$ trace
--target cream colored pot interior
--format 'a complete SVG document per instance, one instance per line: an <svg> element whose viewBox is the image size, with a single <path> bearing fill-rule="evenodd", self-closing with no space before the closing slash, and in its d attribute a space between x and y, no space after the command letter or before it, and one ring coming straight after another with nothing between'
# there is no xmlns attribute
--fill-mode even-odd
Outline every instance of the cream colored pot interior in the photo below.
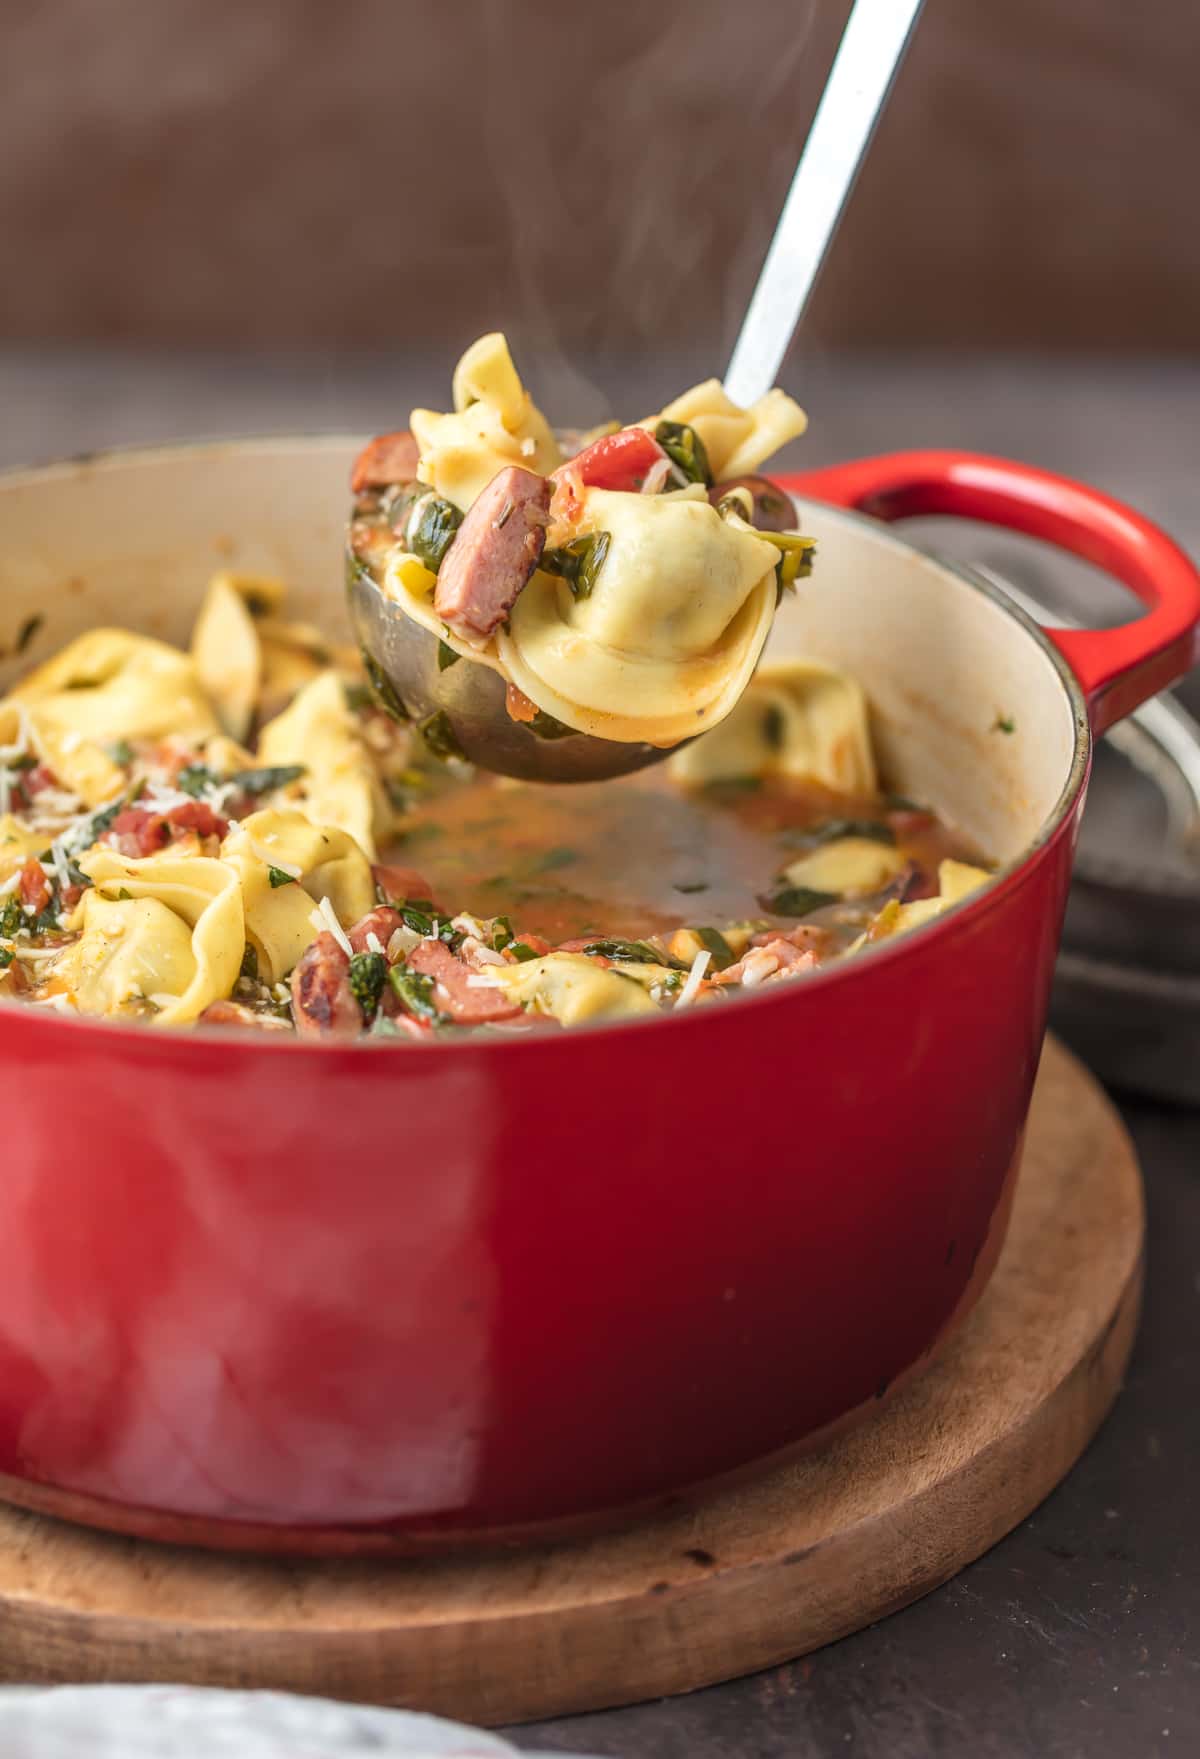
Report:
<svg viewBox="0 0 1200 1759"><path fill-rule="evenodd" d="M116 455L0 478L0 688L87 626L119 622L185 644L203 586L215 567L235 566L281 574L292 585L294 614L333 626L342 624L342 533L354 440L333 437L214 445ZM870 698L880 762L890 786L936 805L995 860L1012 859L1035 837L1052 813L1068 780L1079 735L1072 702L1056 664L1027 628L985 594L882 529L814 505L802 520L819 544L815 575L781 609L769 650L775 656L798 652L845 667L859 679ZM44 619L19 659L14 655L19 633L35 613Z"/></svg>

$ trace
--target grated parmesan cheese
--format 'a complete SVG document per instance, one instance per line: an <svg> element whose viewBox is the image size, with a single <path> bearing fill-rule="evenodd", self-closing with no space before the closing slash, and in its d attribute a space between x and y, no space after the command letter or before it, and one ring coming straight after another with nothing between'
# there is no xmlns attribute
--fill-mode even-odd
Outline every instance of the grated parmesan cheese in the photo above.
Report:
<svg viewBox="0 0 1200 1759"><path fill-rule="evenodd" d="M143 793L134 803L137 807L144 807L163 814L182 806L192 806L196 803L192 796L180 790L170 788L154 781L149 781L145 786Z"/></svg>
<svg viewBox="0 0 1200 1759"><path fill-rule="evenodd" d="M682 1008L691 1004L699 989L712 956L709 950L703 949L695 955L687 978L675 1004L676 1008Z"/></svg>
<svg viewBox="0 0 1200 1759"><path fill-rule="evenodd" d="M370 931L367 936L367 946L368 950L380 956L384 956L384 948L378 937L374 931Z"/></svg>
<svg viewBox="0 0 1200 1759"><path fill-rule="evenodd" d="M476 988L499 989L505 987L490 976L474 973L465 978L467 987Z"/></svg>
<svg viewBox="0 0 1200 1759"><path fill-rule="evenodd" d="M415 931L404 925L395 929L389 940L387 948L387 958L393 963L413 950L421 941L422 937Z"/></svg>
<svg viewBox="0 0 1200 1759"><path fill-rule="evenodd" d="M267 866L272 866L286 874L294 881L299 881L304 873L302 868L278 858L271 853L264 850L263 846L259 844L252 838L247 839L251 851L260 862Z"/></svg>
<svg viewBox="0 0 1200 1759"><path fill-rule="evenodd" d="M460 950L462 957L469 962L485 966L504 966L508 963L501 954L485 944L476 940L471 936L464 941Z"/></svg>
<svg viewBox="0 0 1200 1759"><path fill-rule="evenodd" d="M61 845L60 840L56 839L51 845L50 853L54 872L61 889L65 889L70 883L70 871L66 855Z"/></svg>
<svg viewBox="0 0 1200 1759"><path fill-rule="evenodd" d="M310 915L310 922L320 931L328 930L348 957L353 957L353 948L337 917L329 897L323 897L318 906Z"/></svg>

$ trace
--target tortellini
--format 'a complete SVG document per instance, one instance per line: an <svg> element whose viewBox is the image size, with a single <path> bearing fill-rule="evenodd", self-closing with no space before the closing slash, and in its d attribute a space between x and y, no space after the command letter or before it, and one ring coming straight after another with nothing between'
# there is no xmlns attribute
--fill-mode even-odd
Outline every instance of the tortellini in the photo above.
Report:
<svg viewBox="0 0 1200 1759"><path fill-rule="evenodd" d="M147 857L130 857L102 845L81 856L79 866L91 882L70 926L80 933L45 973L53 989L67 992L80 1012L97 1014L150 1013L156 1025L182 1025L195 1021L212 1002L228 997L238 979L247 942L255 952L258 976L269 985L284 981L321 929L317 906L327 898L340 922L351 923L367 913L376 901L368 857L343 830L314 824L299 812L266 810L250 815L227 835L217 856L204 856L170 847Z"/></svg>
<svg viewBox="0 0 1200 1759"><path fill-rule="evenodd" d="M564 582L539 571L513 607L508 629L496 632L496 651L511 681L543 709L568 726L603 737L671 746L705 729L729 713L755 668L775 614L777 549L744 524L722 519L699 488L654 497L589 489L579 531L608 532L609 548L590 597L577 600Z"/></svg>
<svg viewBox="0 0 1200 1759"><path fill-rule="evenodd" d="M609 968L598 967L595 961L581 954L557 952L527 962L489 970L489 975L515 1002L552 1016L565 1026L657 1013L657 1007L645 988L634 979Z"/></svg>
<svg viewBox="0 0 1200 1759"><path fill-rule="evenodd" d="M666 452L632 481L644 487L604 487L581 469L564 473L551 498L547 547L551 553L594 540L596 559L586 593L563 578L563 557L514 585L515 601L494 634L481 638L439 616L434 595L438 580L425 561L396 544L383 567L383 589L411 617L462 657L495 670L541 713L577 732L622 742L672 747L716 725L734 706L759 660L777 603L780 548L731 511L717 513L702 482L672 488ZM468 349L455 370L453 413L413 410L410 420L419 447L418 478L464 511L501 469L514 465L545 475L560 465L559 447L516 372L503 335L489 334ZM696 387L641 425L653 429L661 419L693 426L702 441L715 480L752 472L780 445L805 430L806 417L783 391L771 391L750 409L741 409L714 380Z"/></svg>
<svg viewBox="0 0 1200 1759"><path fill-rule="evenodd" d="M36 747L61 783L92 806L106 801L121 787L124 774L110 755L114 741L174 737L200 742L220 730L191 658L167 644L120 629L102 628L83 634L23 680L0 706L0 744L17 739L24 710Z"/></svg>
<svg viewBox="0 0 1200 1759"><path fill-rule="evenodd" d="M327 898L339 920L350 924L367 913L376 900L369 860L354 839L336 827L315 825L299 811L264 810L246 817L223 841L221 859L237 873L244 911L245 938L255 951L259 975L266 983L280 983L290 972L319 931L313 920L314 905Z"/></svg>
<svg viewBox="0 0 1200 1759"><path fill-rule="evenodd" d="M993 876L984 869L952 859L944 859L938 864L939 890L937 897L916 900L903 904L894 899L889 901L871 922L866 933L847 950L851 952L921 926L937 917L988 882Z"/></svg>
<svg viewBox="0 0 1200 1759"><path fill-rule="evenodd" d="M781 877L787 885L843 896L870 894L879 890L905 869L906 859L896 847L868 837L848 836L830 841L793 861L784 869Z"/></svg>
<svg viewBox="0 0 1200 1759"><path fill-rule="evenodd" d="M767 458L789 441L802 435L808 426L805 412L779 388L770 390L747 410L733 402L717 379L709 379L686 392L641 425L653 429L663 418L692 426L703 441L714 478L718 481L756 472Z"/></svg>
<svg viewBox="0 0 1200 1759"><path fill-rule="evenodd" d="M222 861L168 850L143 858L125 857L114 850L98 848L81 858L80 866L93 884L82 900L82 934L53 966L53 979L72 992L80 1012L112 1014L149 1002L157 1024L178 1025L194 1022L210 1003L229 994L239 974L244 945L242 898L236 872Z"/></svg>
<svg viewBox="0 0 1200 1759"><path fill-rule="evenodd" d="M298 803L315 823L339 827L373 858L376 852L377 833L386 829L391 819L387 801L358 723L347 706L343 680L337 672L327 669L300 690L286 710L262 729L259 745L259 762L270 766L302 765L305 772L298 786Z"/></svg>
<svg viewBox="0 0 1200 1759"><path fill-rule="evenodd" d="M0 885L9 880L14 873L23 866L27 859L44 851L46 844L46 833L27 829L14 814L8 813L0 817Z"/></svg>
<svg viewBox="0 0 1200 1759"><path fill-rule="evenodd" d="M228 574L219 573L210 580L192 635L191 652L197 674L219 716L226 735L243 742L250 731L261 686L262 656L258 633L248 604Z"/></svg>
<svg viewBox="0 0 1200 1759"><path fill-rule="evenodd" d="M453 378L454 413L443 414L421 409L412 410L409 424L420 449L419 477L465 512L482 489L504 467L515 464L546 475L561 462L561 455L550 427L517 376L504 336L494 332L479 339L460 359Z"/></svg>
<svg viewBox="0 0 1200 1759"><path fill-rule="evenodd" d="M845 673L813 661L789 660L764 663L735 707L715 731L675 754L669 763L674 778L695 785L748 775L781 775L815 783L842 794L868 797L877 791L877 779L866 701L860 685Z"/></svg>

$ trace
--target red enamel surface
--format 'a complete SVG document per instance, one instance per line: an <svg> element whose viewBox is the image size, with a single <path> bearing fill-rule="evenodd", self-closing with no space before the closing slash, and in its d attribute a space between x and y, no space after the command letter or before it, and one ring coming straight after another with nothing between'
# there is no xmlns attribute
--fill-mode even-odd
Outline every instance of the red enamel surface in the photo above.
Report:
<svg viewBox="0 0 1200 1759"><path fill-rule="evenodd" d="M726 1006L610 1030L394 1049L156 1033L0 1008L0 1048L9 1078L0 1220L0 1468L49 1505L165 1534L177 1516L199 1518L191 1538L230 1539L229 1521L296 1529L385 1526L402 1535L530 1524L623 1506L710 1478L794 1443L874 1397L929 1349L993 1251L1039 1055L1082 789L1052 837L1006 880L948 919L863 961ZM1160 606L1140 624L1074 646L1090 693L1123 705L1191 652L1200 588L1171 545L1112 504L1009 466L923 455L844 468L791 486L886 513L953 509L1072 537L1069 518L1124 544L1122 567Z"/></svg>
<svg viewBox="0 0 1200 1759"><path fill-rule="evenodd" d="M1157 527L1120 502L1075 481L1001 459L949 451L926 451L893 454L858 460L780 481L794 492L891 521L915 516L946 514L993 523L1054 544L1103 569L1131 588L1151 608L1144 617L1112 630L1057 630L1049 632L1080 680L1087 697L1094 731L1098 734L1184 674L1200 657L1200 631L1197 624L1200 584L1196 568L1184 552Z"/></svg>

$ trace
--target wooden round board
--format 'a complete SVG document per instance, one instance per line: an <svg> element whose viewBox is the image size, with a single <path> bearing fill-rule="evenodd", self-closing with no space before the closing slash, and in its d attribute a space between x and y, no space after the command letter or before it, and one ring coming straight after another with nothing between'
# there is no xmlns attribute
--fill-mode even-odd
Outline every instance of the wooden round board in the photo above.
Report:
<svg viewBox="0 0 1200 1759"><path fill-rule="evenodd" d="M520 1721L680 1692L790 1659L894 1611L942 1583L1023 1519L1064 1476L1101 1423L1119 1387L1137 1323L1143 1239L1142 1185L1130 1140L1098 1086L1062 1048L1049 1041L1040 1071L1009 1237L984 1299L934 1363L863 1424L803 1460L776 1466L687 1510L649 1518L616 1534L499 1554L414 1561L280 1561L159 1547L0 1506L0 1679L28 1681L168 1681L269 1687L427 1709L481 1724Z"/></svg>

